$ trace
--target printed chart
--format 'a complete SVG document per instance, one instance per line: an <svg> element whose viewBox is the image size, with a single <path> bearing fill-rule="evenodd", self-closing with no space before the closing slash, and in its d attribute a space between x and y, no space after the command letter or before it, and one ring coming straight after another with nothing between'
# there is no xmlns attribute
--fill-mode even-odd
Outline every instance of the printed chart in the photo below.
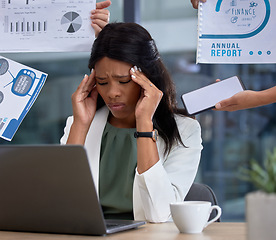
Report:
<svg viewBox="0 0 276 240"><path fill-rule="evenodd" d="M78 13L74 12L68 12L62 16L61 23L66 32L71 33L77 32L82 26L82 19L80 15Z"/></svg>
<svg viewBox="0 0 276 240"><path fill-rule="evenodd" d="M26 115L34 103L38 96L47 78L47 74L20 64L4 57L0 56L0 137L6 140L11 141L13 137L20 125Z"/></svg>
<svg viewBox="0 0 276 240"><path fill-rule="evenodd" d="M2 3L0 6L0 32L1 36L0 43L0 52L53 52L76 51L90 51L94 38L94 31L90 24L90 11L95 8L96 0L72 0L68 1L62 0L0 0Z"/></svg>
<svg viewBox="0 0 276 240"><path fill-rule="evenodd" d="M35 0L24 0L26 1L22 0L21 1L19 0L15 1L17 0L8 0L8 2L7 0L8 4L21 3L22 5L22 3L27 5L32 2L35 2ZM4 0L3 2L5 2Z"/></svg>
<svg viewBox="0 0 276 240"><path fill-rule="evenodd" d="M31 21L33 20L27 21L24 17L20 20L13 21L9 21L9 16L5 16L4 19L4 33L23 33L21 34L28 33L32 33L34 34L36 32L46 32L47 30L47 20L37 21Z"/></svg>

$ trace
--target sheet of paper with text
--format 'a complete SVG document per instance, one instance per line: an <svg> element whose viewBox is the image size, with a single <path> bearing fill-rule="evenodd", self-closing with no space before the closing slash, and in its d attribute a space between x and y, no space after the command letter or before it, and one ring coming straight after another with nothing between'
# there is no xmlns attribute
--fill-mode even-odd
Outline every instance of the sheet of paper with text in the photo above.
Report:
<svg viewBox="0 0 276 240"><path fill-rule="evenodd" d="M92 9L95 9L96 4L96 0L23 0L1 0L0 9L0 52L63 52L67 51L72 52L90 51L94 40L94 31L91 26L90 13Z"/></svg>
<svg viewBox="0 0 276 240"><path fill-rule="evenodd" d="M232 63L236 64L271 63L276 63L276 33L275 29L276 17L276 0L207 0L207 3L200 3L198 14L198 36L197 59L197 63Z"/></svg>
<svg viewBox="0 0 276 240"><path fill-rule="evenodd" d="M48 74L42 72L21 64L1 56L0 57L0 137L6 140L11 141L23 120L32 106L36 100L47 78Z"/></svg>

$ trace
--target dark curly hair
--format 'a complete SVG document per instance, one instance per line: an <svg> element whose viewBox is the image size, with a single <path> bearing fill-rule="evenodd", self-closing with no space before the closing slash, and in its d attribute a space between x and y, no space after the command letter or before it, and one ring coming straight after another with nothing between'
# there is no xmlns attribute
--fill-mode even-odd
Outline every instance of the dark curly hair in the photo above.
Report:
<svg viewBox="0 0 276 240"><path fill-rule="evenodd" d="M88 66L90 70L95 66L96 62L105 57L125 62L133 65L139 67L148 79L159 89L163 92L163 96L153 117L153 126L158 130L159 134L164 140L166 145L165 149L165 153L169 152L175 142L179 142L183 144L180 136L174 116L174 114L180 114L185 115L184 111L177 108L175 88L174 84L167 70L162 61L155 43L148 31L141 26L135 23L110 23L105 26L99 34L97 39L94 41ZM105 105L103 100L100 95L98 95L97 108L98 109Z"/></svg>

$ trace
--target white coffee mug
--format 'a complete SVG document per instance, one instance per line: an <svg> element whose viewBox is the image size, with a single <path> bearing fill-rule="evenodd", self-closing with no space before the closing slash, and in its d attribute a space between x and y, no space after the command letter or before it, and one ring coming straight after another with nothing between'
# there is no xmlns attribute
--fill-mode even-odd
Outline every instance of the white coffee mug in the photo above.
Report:
<svg viewBox="0 0 276 240"><path fill-rule="evenodd" d="M202 232L205 227L214 222L221 216L221 208L216 205L211 206L211 202L205 201L186 201L182 202L171 203L170 206L172 217L175 224L181 233L198 233ZM217 214L214 218L209 221L208 220L213 209L217 209Z"/></svg>

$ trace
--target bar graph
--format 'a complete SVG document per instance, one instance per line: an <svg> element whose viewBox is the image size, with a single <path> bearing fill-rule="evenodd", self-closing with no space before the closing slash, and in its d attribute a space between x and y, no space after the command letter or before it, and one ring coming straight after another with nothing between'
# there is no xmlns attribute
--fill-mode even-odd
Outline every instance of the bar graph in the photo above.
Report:
<svg viewBox="0 0 276 240"><path fill-rule="evenodd" d="M8 32L9 30L9 16L4 16L4 32Z"/></svg>
<svg viewBox="0 0 276 240"><path fill-rule="evenodd" d="M20 4L25 4L28 5L30 2L29 0L26 0L24 1L24 0L20 0ZM15 0L7 0L8 1L8 4L19 3L18 1L15 1ZM34 1L34 0L33 0ZM25 3L24 3L25 2Z"/></svg>
<svg viewBox="0 0 276 240"><path fill-rule="evenodd" d="M24 18L20 20L14 21L9 21L9 16L5 16L4 19L4 32L7 33L25 33L46 32L47 30L47 24L48 26L47 20L37 21L27 20Z"/></svg>

